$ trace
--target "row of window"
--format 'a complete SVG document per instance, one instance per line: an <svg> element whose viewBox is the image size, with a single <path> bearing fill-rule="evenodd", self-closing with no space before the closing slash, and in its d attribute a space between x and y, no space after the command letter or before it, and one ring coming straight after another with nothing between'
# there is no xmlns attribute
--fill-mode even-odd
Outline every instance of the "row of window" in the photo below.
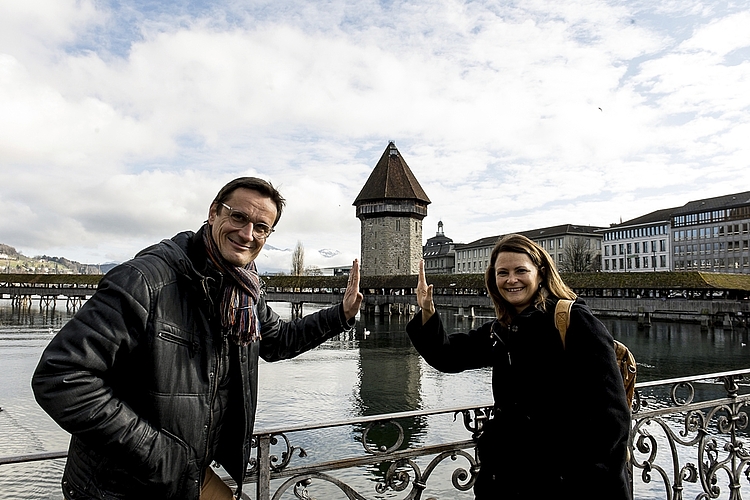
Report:
<svg viewBox="0 0 750 500"><path fill-rule="evenodd" d="M481 257L488 257L490 252L490 248L478 248L480 249L466 250L460 250L456 252L456 258L461 260L466 259Z"/></svg>
<svg viewBox="0 0 750 500"><path fill-rule="evenodd" d="M662 252L666 252L666 240L662 239L663 240L654 240L648 241L607 245L604 246L605 256L613 255L629 255L641 253L641 248L644 253L653 253L657 252L657 243L658 245L658 251Z"/></svg>
<svg viewBox="0 0 750 500"><path fill-rule="evenodd" d="M674 245L674 255L701 254L729 251L730 252L735 251L748 250L749 240L743 240L742 242L736 241L721 242L681 245Z"/></svg>
<svg viewBox="0 0 750 500"><path fill-rule="evenodd" d="M657 267L657 261L660 268L667 268L667 262L666 255L654 256L650 256L626 258L612 259L604 259L604 270L614 270L647 269L653 269Z"/></svg>
<svg viewBox="0 0 750 500"><path fill-rule="evenodd" d="M563 238L557 238L556 240L553 238L549 238L551 239L535 241L537 244L546 250L550 251L555 249L555 241L557 244L557 248L562 250L563 246Z"/></svg>
<svg viewBox="0 0 750 500"><path fill-rule="evenodd" d="M604 234L604 240L616 240L637 238L644 237L663 235L669 234L669 225L661 225L655 226L619 230L608 232Z"/></svg>
<svg viewBox="0 0 750 500"><path fill-rule="evenodd" d="M746 206L728 210L719 210L703 212L681 216L677 216L673 218L673 227L680 227L689 225L720 222L724 222L728 220L736 220L750 217L750 206Z"/></svg>
<svg viewBox="0 0 750 500"><path fill-rule="evenodd" d="M441 260L433 259L426 259L425 262L428 269L435 268L443 268L445 265L445 259L439 259Z"/></svg>
<svg viewBox="0 0 750 500"><path fill-rule="evenodd" d="M729 270L733 269L748 268L750 264L748 257L733 257L731 258L695 259L684 259L675 260L674 265L674 270L686 270L695 269L708 270L727 269Z"/></svg>
<svg viewBox="0 0 750 500"><path fill-rule="evenodd" d="M456 268L456 272L483 273L489 265L489 260L482 261L464 262L457 263ZM563 263L564 257L564 253L557 253L557 265L559 266ZM554 254L550 255L553 259L555 258Z"/></svg>
<svg viewBox="0 0 750 500"><path fill-rule="evenodd" d="M488 260L484 261L478 261L458 263L457 266L457 272L462 272L479 273L483 272L489 265L489 261Z"/></svg>
<svg viewBox="0 0 750 500"><path fill-rule="evenodd" d="M717 226L684 230L680 230L674 231L673 236L674 241L678 241L694 239L716 238L730 235L743 234L747 234L749 231L748 223L743 223L741 224L731 224L724 226Z"/></svg>

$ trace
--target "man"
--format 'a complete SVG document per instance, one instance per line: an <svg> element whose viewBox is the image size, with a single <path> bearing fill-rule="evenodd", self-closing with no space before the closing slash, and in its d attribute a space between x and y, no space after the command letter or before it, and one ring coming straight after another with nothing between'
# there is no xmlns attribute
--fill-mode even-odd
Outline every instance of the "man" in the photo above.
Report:
<svg viewBox="0 0 750 500"><path fill-rule="evenodd" d="M38 402L72 437L63 479L63 493L67 499L200 499L202 490L219 485L219 498L231 498L231 492L209 469L213 460L221 464L238 485L235 494L239 499L250 453L257 398L258 356L268 361L291 358L352 327L363 297L359 289L359 265L355 259L342 303L292 322L283 322L265 303L254 261L280 217L285 201L269 182L246 176L224 185L210 206L207 223L196 233L184 232L140 252L134 259L114 268L103 278L96 293L62 329L45 350L31 382Z"/></svg>

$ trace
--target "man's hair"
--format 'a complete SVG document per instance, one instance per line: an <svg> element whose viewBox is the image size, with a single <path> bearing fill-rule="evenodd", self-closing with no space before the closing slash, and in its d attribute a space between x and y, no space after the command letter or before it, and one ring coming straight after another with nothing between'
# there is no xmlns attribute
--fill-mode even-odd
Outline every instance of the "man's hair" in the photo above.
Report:
<svg viewBox="0 0 750 500"><path fill-rule="evenodd" d="M558 298L575 299L576 295L563 281L557 270L552 257L542 248L525 236L517 234L510 234L498 241L491 254L489 264L485 274L485 286L493 302L497 317L504 326L510 324L512 314L514 310L502 297L497 286L495 264L499 253L504 252L518 253L527 255L535 266L541 278L540 286L533 299L533 304L544 311L546 298L550 295Z"/></svg>
<svg viewBox="0 0 750 500"><path fill-rule="evenodd" d="M226 184L219 192L211 205L218 205L225 202L235 190L242 188L256 191L270 198L274 203L277 210L277 214L273 226L277 224L281 216L285 204L285 200L276 188L269 182L259 178L253 177L241 177L233 180ZM217 209L221 209L220 205Z"/></svg>

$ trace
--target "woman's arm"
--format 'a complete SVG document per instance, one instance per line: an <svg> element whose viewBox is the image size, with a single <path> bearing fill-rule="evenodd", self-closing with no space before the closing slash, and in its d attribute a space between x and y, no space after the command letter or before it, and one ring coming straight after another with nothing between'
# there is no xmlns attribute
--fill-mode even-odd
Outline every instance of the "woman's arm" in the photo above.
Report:
<svg viewBox="0 0 750 500"><path fill-rule="evenodd" d="M631 422L631 417L622 380L614 353L612 336L605 327L579 299L572 308L570 327L566 342L566 357L571 376L570 382L571 401L575 406L571 411L580 416L575 429L570 432L581 433L586 446L578 446L575 461L580 465L573 468L573 472L581 476L577 479L597 486L591 491L612 491L611 488L621 488ZM619 498L613 490L611 498Z"/></svg>

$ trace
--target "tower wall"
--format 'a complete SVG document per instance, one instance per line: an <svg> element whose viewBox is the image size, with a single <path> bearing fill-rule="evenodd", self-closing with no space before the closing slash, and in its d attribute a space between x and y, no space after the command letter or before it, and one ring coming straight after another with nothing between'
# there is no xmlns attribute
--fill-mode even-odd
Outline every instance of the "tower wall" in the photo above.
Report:
<svg viewBox="0 0 750 500"><path fill-rule="evenodd" d="M384 275L399 275L418 274L419 261L422 257L422 218L403 216L363 217L361 224L361 271L363 275L371 276Z"/></svg>

